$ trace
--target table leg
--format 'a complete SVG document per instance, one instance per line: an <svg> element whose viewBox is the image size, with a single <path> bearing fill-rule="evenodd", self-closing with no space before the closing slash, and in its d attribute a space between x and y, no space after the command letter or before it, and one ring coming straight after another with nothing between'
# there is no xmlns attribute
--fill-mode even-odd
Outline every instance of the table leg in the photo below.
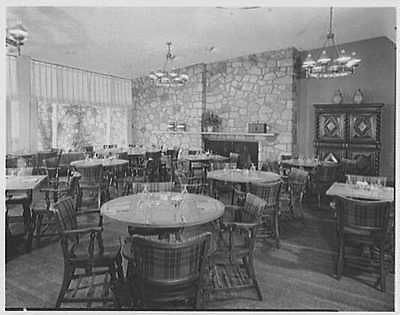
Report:
<svg viewBox="0 0 400 315"><path fill-rule="evenodd" d="M175 232L175 239L180 242L182 241L183 228L179 229Z"/></svg>
<svg viewBox="0 0 400 315"><path fill-rule="evenodd" d="M35 228L34 223L35 225L35 221L31 210L32 195L32 191L29 191L27 200L23 204L23 213L24 223L25 237L24 235L25 241L25 246L26 252L30 252L32 248L33 233Z"/></svg>

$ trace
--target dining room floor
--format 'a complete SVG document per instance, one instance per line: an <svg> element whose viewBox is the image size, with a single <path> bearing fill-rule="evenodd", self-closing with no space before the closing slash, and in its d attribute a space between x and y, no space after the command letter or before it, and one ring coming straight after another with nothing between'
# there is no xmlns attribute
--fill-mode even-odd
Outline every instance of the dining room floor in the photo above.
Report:
<svg viewBox="0 0 400 315"><path fill-rule="evenodd" d="M308 200L304 206L305 216L303 221L296 219L283 219L280 226L281 234L281 248L276 250L273 240L258 240L255 253L255 266L257 277L264 298L260 302L252 290L216 297L212 295L205 305L203 309L216 310L243 310L247 309L268 310L309 310L332 311L394 311L394 275L392 270L388 271L386 292L382 292L372 287L375 279L369 275L346 269L345 274L340 280L333 278L336 242L334 218L328 209L317 209L314 200ZM42 244L40 248L34 246L31 253L23 254L17 253L8 260L5 267L5 300L7 309L46 309L53 308L61 284L63 271L63 259L59 242L53 239ZM104 240L118 240L119 236L126 236L127 227L120 222L104 218ZM187 229L187 235L199 231Z"/></svg>

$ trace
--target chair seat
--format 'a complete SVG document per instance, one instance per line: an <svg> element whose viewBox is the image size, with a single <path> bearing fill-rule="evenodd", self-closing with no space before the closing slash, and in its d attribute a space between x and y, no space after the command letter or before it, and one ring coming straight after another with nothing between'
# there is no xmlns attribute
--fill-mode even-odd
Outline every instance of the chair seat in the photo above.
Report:
<svg viewBox="0 0 400 315"><path fill-rule="evenodd" d="M29 197L27 193L14 193L16 194L11 194L6 197L6 203L10 204L14 204L26 202L27 201Z"/></svg>
<svg viewBox="0 0 400 315"><path fill-rule="evenodd" d="M52 209L52 202L50 203L50 207L48 208L46 201L44 198L39 199L35 200L34 200L31 205L32 210L33 210L36 212L46 212L50 211L49 209Z"/></svg>
<svg viewBox="0 0 400 315"><path fill-rule="evenodd" d="M77 221L79 228L88 227L98 226L100 218L100 211L97 213L92 213L79 216L77 216ZM90 210L88 209L82 209L82 207L80 211L84 212L86 210Z"/></svg>
<svg viewBox="0 0 400 315"><path fill-rule="evenodd" d="M99 266L108 265L113 263L120 252L120 245L108 244L104 244L104 250L103 254L97 253L93 256L93 266ZM79 263L81 262L87 265L88 255L88 242L85 241L78 244L75 250L75 257L70 259L72 262Z"/></svg>
<svg viewBox="0 0 400 315"><path fill-rule="evenodd" d="M353 234L358 235L369 236L372 234L368 231L362 230L349 227L344 227L344 232L348 234Z"/></svg>
<svg viewBox="0 0 400 315"><path fill-rule="evenodd" d="M103 188L107 185L100 183L92 183L84 182L79 184L80 188L85 189L94 189Z"/></svg>

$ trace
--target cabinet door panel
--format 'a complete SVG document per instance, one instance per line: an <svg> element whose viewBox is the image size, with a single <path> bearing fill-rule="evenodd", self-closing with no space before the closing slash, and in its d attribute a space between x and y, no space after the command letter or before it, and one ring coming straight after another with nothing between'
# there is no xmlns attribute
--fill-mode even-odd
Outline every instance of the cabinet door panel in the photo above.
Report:
<svg viewBox="0 0 400 315"><path fill-rule="evenodd" d="M346 157L346 149L344 145L332 145L334 144L326 145L321 144L316 147L318 159L322 161L329 161L338 162L342 159Z"/></svg>
<svg viewBox="0 0 400 315"><path fill-rule="evenodd" d="M371 148L360 146L349 146L349 158L354 160L358 160L358 166L360 174L373 176L379 174L379 163L380 155L379 150L375 148Z"/></svg>
<svg viewBox="0 0 400 315"><path fill-rule="evenodd" d="M374 143L380 140L377 137L377 112L371 113L359 113L355 112L350 114L350 143Z"/></svg>
<svg viewBox="0 0 400 315"><path fill-rule="evenodd" d="M345 113L320 113L318 117L318 132L317 136L319 141L326 141L345 142L346 138L345 131Z"/></svg>

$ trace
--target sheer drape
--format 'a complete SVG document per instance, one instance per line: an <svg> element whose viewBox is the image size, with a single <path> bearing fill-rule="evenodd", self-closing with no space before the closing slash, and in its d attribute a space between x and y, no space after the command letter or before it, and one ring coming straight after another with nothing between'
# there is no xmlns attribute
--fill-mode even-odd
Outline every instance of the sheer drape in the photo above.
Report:
<svg viewBox="0 0 400 315"><path fill-rule="evenodd" d="M128 108L132 103L131 84L130 80L114 76L91 72L80 69L33 60L31 68L32 100L38 106L39 120L39 149L45 149L51 147L79 150L86 145L102 146L104 144L116 144L122 146L127 145L127 126Z"/></svg>
<svg viewBox="0 0 400 315"><path fill-rule="evenodd" d="M64 66L32 60L32 96L41 101L45 101L49 103L63 103L100 106L128 106L132 104L131 85L130 80L114 76L91 72L71 67Z"/></svg>
<svg viewBox="0 0 400 315"><path fill-rule="evenodd" d="M6 152L12 151L13 148L17 147L20 135L19 129L20 125L19 112L20 112L18 99L17 92L17 86L16 63L16 57L8 55L6 57Z"/></svg>
<svg viewBox="0 0 400 315"><path fill-rule="evenodd" d="M7 56L6 67L7 92L6 105L6 135L7 152L27 151L29 147L39 149L48 149L52 147L62 148L66 150L79 150L86 145L102 146L104 144L116 144L122 146L127 145L128 122L129 110L132 103L131 80L115 76L88 71L72 67L43 62L24 56L19 57ZM35 141L34 145L26 145L30 141ZM25 137L31 133L34 133L34 137Z"/></svg>

